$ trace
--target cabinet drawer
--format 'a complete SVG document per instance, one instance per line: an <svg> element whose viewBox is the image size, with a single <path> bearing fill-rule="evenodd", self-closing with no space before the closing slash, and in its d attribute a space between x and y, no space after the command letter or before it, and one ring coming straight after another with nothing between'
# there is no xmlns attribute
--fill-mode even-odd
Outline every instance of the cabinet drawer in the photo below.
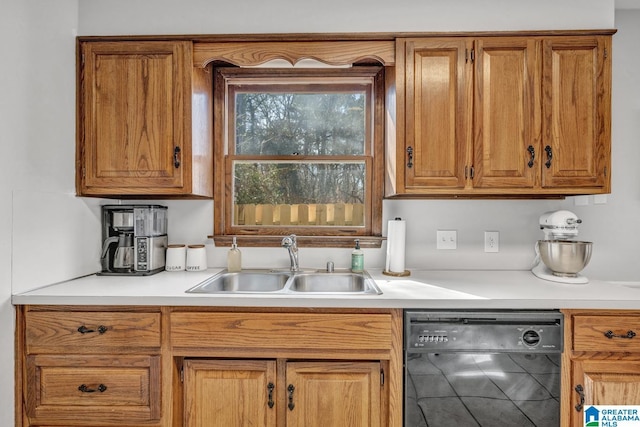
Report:
<svg viewBox="0 0 640 427"><path fill-rule="evenodd" d="M160 356L86 356L38 355L27 357L27 374L26 407L28 415L37 419L78 420L108 422L138 421L160 419Z"/></svg>
<svg viewBox="0 0 640 427"><path fill-rule="evenodd" d="M383 352L387 354L392 342L392 323L390 314L374 314L262 313L222 313L172 312L171 317L171 344L174 349L216 349L220 350L237 349L245 351L265 349L285 349L326 350Z"/></svg>
<svg viewBox="0 0 640 427"><path fill-rule="evenodd" d="M587 316L580 315L574 317L573 336L573 351L605 351L609 352L613 351L640 352L640 316Z"/></svg>
<svg viewBox="0 0 640 427"><path fill-rule="evenodd" d="M67 353L71 352L82 353L101 353L106 349L117 350L121 352L129 352L133 349L159 348L161 323L159 313L99 312L33 312L25 313L25 334L27 353Z"/></svg>

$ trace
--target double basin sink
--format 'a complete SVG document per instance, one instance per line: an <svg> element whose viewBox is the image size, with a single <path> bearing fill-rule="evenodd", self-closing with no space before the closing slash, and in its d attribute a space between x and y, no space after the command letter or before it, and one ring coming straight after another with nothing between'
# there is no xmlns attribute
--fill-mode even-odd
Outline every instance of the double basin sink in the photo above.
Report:
<svg viewBox="0 0 640 427"><path fill-rule="evenodd" d="M207 293L211 294L224 293L266 293L271 294L275 293L286 294L351 294L378 295L383 293L367 272L357 273L346 270L337 270L330 272L323 270L304 270L298 271L259 269L251 269L238 272L229 272L224 270L186 291L188 293Z"/></svg>

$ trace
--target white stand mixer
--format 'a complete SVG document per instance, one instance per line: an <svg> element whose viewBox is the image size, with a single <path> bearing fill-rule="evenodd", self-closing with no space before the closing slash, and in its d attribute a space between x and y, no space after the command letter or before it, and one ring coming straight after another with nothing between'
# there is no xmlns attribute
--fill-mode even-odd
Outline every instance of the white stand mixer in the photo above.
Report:
<svg viewBox="0 0 640 427"><path fill-rule="evenodd" d="M564 210L543 213L539 219L540 227L543 231L545 240L569 240L575 238L578 234L578 226L582 221L572 212ZM588 278L577 273L575 277L559 276L554 274L545 264L541 258L539 250L539 244L537 241L535 247L536 256L531 270L534 275L542 279L561 283L578 284L585 284L589 282Z"/></svg>

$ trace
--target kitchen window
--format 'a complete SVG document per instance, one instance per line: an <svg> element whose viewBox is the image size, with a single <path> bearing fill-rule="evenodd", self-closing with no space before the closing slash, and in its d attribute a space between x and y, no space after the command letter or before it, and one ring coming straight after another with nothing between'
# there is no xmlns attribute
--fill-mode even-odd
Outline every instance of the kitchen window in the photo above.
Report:
<svg viewBox="0 0 640 427"><path fill-rule="evenodd" d="M382 67L355 66L350 68L285 69L221 67L215 69L214 99L215 157L215 240L225 244L235 235L244 246L268 246L280 244L281 237L295 232L300 243L307 246L352 246L356 237L366 246L379 246L381 231L381 217L383 166L384 88Z"/></svg>

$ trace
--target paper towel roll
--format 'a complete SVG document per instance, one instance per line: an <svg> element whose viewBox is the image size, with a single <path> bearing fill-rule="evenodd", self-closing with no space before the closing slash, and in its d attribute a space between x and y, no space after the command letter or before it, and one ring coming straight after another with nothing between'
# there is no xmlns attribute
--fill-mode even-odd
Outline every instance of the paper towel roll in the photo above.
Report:
<svg viewBox="0 0 640 427"><path fill-rule="evenodd" d="M386 266L386 271L394 273L403 273L405 270L405 246L406 222L400 218L396 218L388 222L387 239Z"/></svg>

